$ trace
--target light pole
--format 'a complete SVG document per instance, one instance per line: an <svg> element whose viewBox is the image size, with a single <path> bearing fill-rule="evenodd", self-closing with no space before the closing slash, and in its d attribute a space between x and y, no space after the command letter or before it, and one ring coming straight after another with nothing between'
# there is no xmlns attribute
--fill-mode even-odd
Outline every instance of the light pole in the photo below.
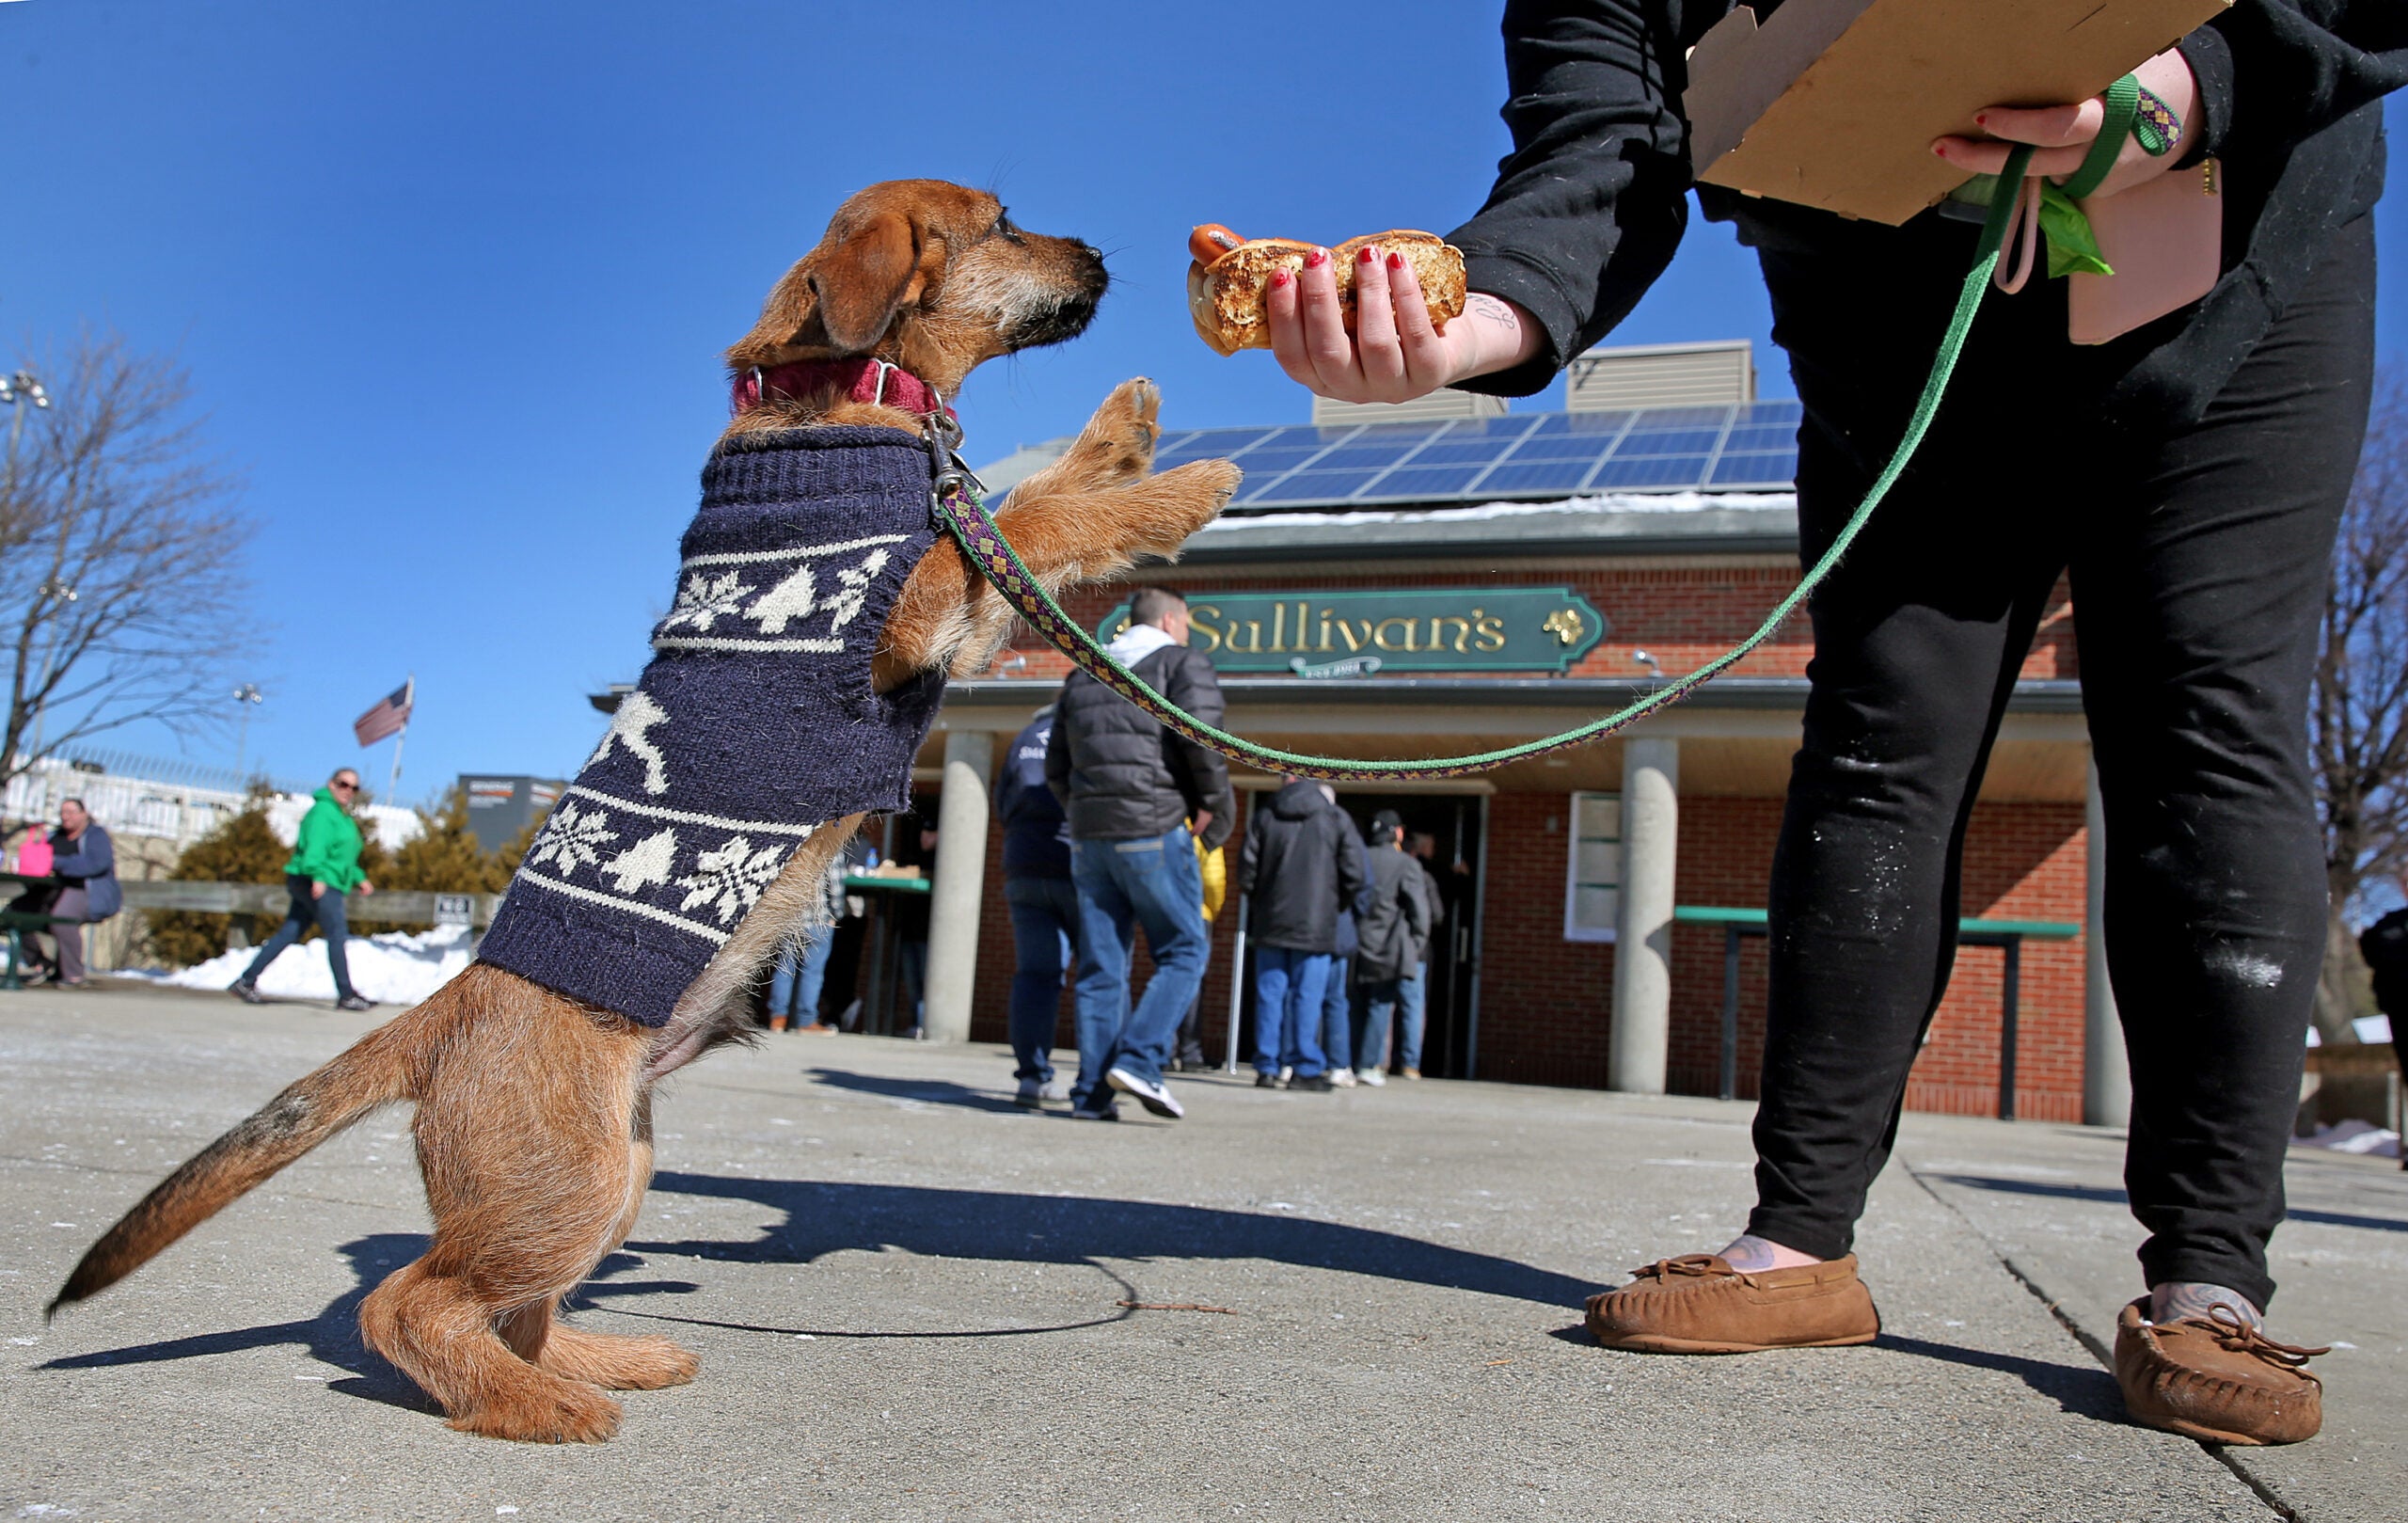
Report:
<svg viewBox="0 0 2408 1523"><path fill-rule="evenodd" d="M0 403L11 405L14 409L10 432L9 457L10 485L14 484L16 454L24 420L24 405L29 402L34 408L47 410L51 405L51 398L33 373L21 368L11 375L0 376Z"/></svg>
<svg viewBox="0 0 2408 1523"><path fill-rule="evenodd" d="M263 695L257 685L246 682L233 690L232 696L237 705L240 717L237 767L235 772L238 787L247 787L247 779L244 770L246 759L247 729L254 708L263 702Z"/></svg>

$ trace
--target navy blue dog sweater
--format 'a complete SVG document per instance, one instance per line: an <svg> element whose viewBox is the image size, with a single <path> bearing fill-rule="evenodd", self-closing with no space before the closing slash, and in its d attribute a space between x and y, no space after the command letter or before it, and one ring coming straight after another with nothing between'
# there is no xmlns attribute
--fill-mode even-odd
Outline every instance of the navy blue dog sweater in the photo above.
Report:
<svg viewBox="0 0 2408 1523"><path fill-rule="evenodd" d="M657 1027L800 844L819 826L858 812L897 810L909 804L911 766L937 710L944 676L931 672L883 696L874 692L870 669L885 619L908 575L932 543L929 454L914 435L883 427L827 427L745 434L724 441L703 469L701 508L683 537L675 604L652 632L653 659L531 848L480 950L480 959L570 997Z"/></svg>

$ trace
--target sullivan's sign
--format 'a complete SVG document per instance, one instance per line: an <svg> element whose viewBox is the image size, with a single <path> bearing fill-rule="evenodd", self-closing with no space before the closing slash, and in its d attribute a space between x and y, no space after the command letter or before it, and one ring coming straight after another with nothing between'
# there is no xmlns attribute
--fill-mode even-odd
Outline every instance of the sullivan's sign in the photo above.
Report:
<svg viewBox="0 0 2408 1523"><path fill-rule="evenodd" d="M1225 673L1281 672L1313 677L1434 671L1563 671L1599 643L1608 628L1602 615L1582 595L1565 587L1540 587L1304 593L1197 594L1190 597L1191 643ZM1125 603L1105 615L1097 633L1108 642L1126 626Z"/></svg>

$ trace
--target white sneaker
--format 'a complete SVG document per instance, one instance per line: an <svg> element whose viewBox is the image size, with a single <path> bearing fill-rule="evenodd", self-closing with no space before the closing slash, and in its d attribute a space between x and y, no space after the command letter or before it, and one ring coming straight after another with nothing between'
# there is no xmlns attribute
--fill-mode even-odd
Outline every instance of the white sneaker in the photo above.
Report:
<svg viewBox="0 0 2408 1523"><path fill-rule="evenodd" d="M1293 1067L1284 1065L1278 1070L1277 1076L1278 1083L1283 1087L1287 1086L1293 1077Z"/></svg>
<svg viewBox="0 0 2408 1523"><path fill-rule="evenodd" d="M1355 1071L1355 1076L1361 1085L1374 1087L1383 1087L1386 1081L1385 1071L1377 1068L1364 1068Z"/></svg>
<svg viewBox="0 0 2408 1523"><path fill-rule="evenodd" d="M1334 1086L1340 1088L1356 1087L1357 1080L1354 1071L1343 1067L1331 1070L1329 1076Z"/></svg>
<svg viewBox="0 0 2408 1523"><path fill-rule="evenodd" d="M1067 1073L1057 1073L1054 1078L1043 1086L1040 1092L1042 1102L1058 1104L1068 1103L1070 1098L1073 1083L1072 1077Z"/></svg>
<svg viewBox="0 0 2408 1523"><path fill-rule="evenodd" d="M1183 1117L1183 1108L1161 1080L1149 1081L1125 1069L1115 1067L1108 1071L1107 1081L1112 1087L1133 1096L1152 1114L1168 1118Z"/></svg>

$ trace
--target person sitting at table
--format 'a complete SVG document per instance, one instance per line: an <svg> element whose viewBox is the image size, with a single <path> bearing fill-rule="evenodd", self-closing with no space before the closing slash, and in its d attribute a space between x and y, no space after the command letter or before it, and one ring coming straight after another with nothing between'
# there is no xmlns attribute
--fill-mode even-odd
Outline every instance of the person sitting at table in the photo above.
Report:
<svg viewBox="0 0 2408 1523"><path fill-rule="evenodd" d="M57 950L55 982L67 987L82 987L87 982L82 926L111 918L122 906L121 891L115 873L113 844L106 830L92 820L82 800L70 797L60 804L60 826L49 834L53 872L59 883L50 912L55 917L52 928Z"/></svg>

